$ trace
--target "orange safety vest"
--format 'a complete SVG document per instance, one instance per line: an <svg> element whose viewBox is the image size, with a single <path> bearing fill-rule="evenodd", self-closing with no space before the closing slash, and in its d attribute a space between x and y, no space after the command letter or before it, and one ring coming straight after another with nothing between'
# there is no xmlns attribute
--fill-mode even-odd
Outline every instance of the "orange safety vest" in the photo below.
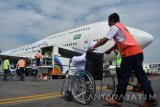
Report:
<svg viewBox="0 0 160 107"><path fill-rule="evenodd" d="M24 60L22 58L20 61L19 59L18 66L19 67L25 67L25 63L26 64Z"/></svg>
<svg viewBox="0 0 160 107"><path fill-rule="evenodd" d="M40 59L41 57L40 53L37 53L36 56L37 59Z"/></svg>
<svg viewBox="0 0 160 107"><path fill-rule="evenodd" d="M116 45L119 49L120 51L122 56L125 57L126 57L137 54L142 53L142 50L139 45L131 35L129 31L128 31L124 25L118 22L114 25L116 26L122 31L125 37L125 40L122 42L118 42L115 38L114 40L116 44Z"/></svg>

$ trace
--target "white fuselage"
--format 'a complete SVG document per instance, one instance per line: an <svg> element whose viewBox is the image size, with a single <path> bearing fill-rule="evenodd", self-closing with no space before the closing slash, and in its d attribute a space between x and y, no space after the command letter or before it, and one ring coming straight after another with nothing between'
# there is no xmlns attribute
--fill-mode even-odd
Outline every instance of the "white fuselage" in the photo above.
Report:
<svg viewBox="0 0 160 107"><path fill-rule="evenodd" d="M33 44L18 48L14 49L1 53L2 54L7 55L11 55L27 57L34 57L38 50L42 47L58 45L73 47L83 50L85 50L87 49L88 41L95 40L93 41L98 41L106 35L109 30L110 26L109 28L107 21L103 21L105 22L101 22L88 25L80 27L70 30L53 35L50 36L34 43ZM127 28L140 45L143 49L144 48L149 45L152 42L153 38L154 37L146 32L136 29L129 27L127 27ZM108 49L115 44L113 40L111 40L104 45L98 48L99 53L100 52L103 52ZM114 58L114 54L112 53L109 55L105 56L106 61L107 60L111 60Z"/></svg>

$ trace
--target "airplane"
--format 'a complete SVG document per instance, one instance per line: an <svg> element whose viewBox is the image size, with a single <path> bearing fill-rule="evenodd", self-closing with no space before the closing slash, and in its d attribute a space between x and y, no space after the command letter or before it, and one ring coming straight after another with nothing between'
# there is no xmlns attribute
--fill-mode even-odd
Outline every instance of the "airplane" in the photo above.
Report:
<svg viewBox="0 0 160 107"><path fill-rule="evenodd" d="M14 49L3 52L0 53L0 58L2 58L2 59L7 56L9 56L14 59L13 61L19 57L23 57L27 59L29 62L30 58L34 58L36 53L38 52L38 50L44 51L44 49L48 50L49 51L53 51L53 46L71 47L73 50L81 53L85 52L87 50L88 44L89 41L93 41L97 42L98 41L106 35L110 28L107 21L102 21L104 22L99 22L76 28L52 35L36 42L32 44ZM149 45L153 40L153 36L150 34L144 31L133 28L126 26L126 27L130 32L134 39L138 42L142 49L143 49ZM114 41L112 40L110 40L104 45L98 48L98 52L102 53L114 45ZM109 55L104 55L104 61L109 61L113 60L115 56L113 52ZM44 54L45 53L41 52L42 53Z"/></svg>

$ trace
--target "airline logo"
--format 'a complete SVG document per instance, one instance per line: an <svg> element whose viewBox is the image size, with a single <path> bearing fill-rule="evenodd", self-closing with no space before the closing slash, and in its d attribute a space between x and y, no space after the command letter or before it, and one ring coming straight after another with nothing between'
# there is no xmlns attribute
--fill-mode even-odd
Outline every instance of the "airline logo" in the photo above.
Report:
<svg viewBox="0 0 160 107"><path fill-rule="evenodd" d="M63 70L63 66L60 60L55 56L54 59L54 69L53 70L54 74L61 74Z"/></svg>
<svg viewBox="0 0 160 107"><path fill-rule="evenodd" d="M81 34L77 34L79 35L74 35L74 40L79 39L81 38Z"/></svg>

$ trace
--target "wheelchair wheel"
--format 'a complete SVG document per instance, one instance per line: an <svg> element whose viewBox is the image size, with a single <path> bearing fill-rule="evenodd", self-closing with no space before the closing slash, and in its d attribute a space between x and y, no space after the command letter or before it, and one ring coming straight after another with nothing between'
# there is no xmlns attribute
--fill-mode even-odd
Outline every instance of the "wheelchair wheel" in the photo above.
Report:
<svg viewBox="0 0 160 107"><path fill-rule="evenodd" d="M75 101L81 104L89 104L94 98L96 90L95 82L92 76L89 72L85 71L79 71L74 74L74 78L72 79L74 79L74 83L72 87L72 94Z"/></svg>
<svg viewBox="0 0 160 107"><path fill-rule="evenodd" d="M61 91L61 94L65 96L66 92L68 89L68 85L69 79L67 74L64 79L63 79Z"/></svg>
<svg viewBox="0 0 160 107"><path fill-rule="evenodd" d="M114 77L111 75L109 71L103 71L103 75L101 87L99 88L101 88L100 91L101 99L105 99L105 98L113 95L115 91L116 88L115 83Z"/></svg>
<svg viewBox="0 0 160 107"><path fill-rule="evenodd" d="M74 75L68 75L67 73L63 79L61 91L61 94L65 96L65 97L69 95L70 95L70 93L72 89L72 84L74 84L74 79L73 81ZM68 91L69 91L69 92L68 93Z"/></svg>

